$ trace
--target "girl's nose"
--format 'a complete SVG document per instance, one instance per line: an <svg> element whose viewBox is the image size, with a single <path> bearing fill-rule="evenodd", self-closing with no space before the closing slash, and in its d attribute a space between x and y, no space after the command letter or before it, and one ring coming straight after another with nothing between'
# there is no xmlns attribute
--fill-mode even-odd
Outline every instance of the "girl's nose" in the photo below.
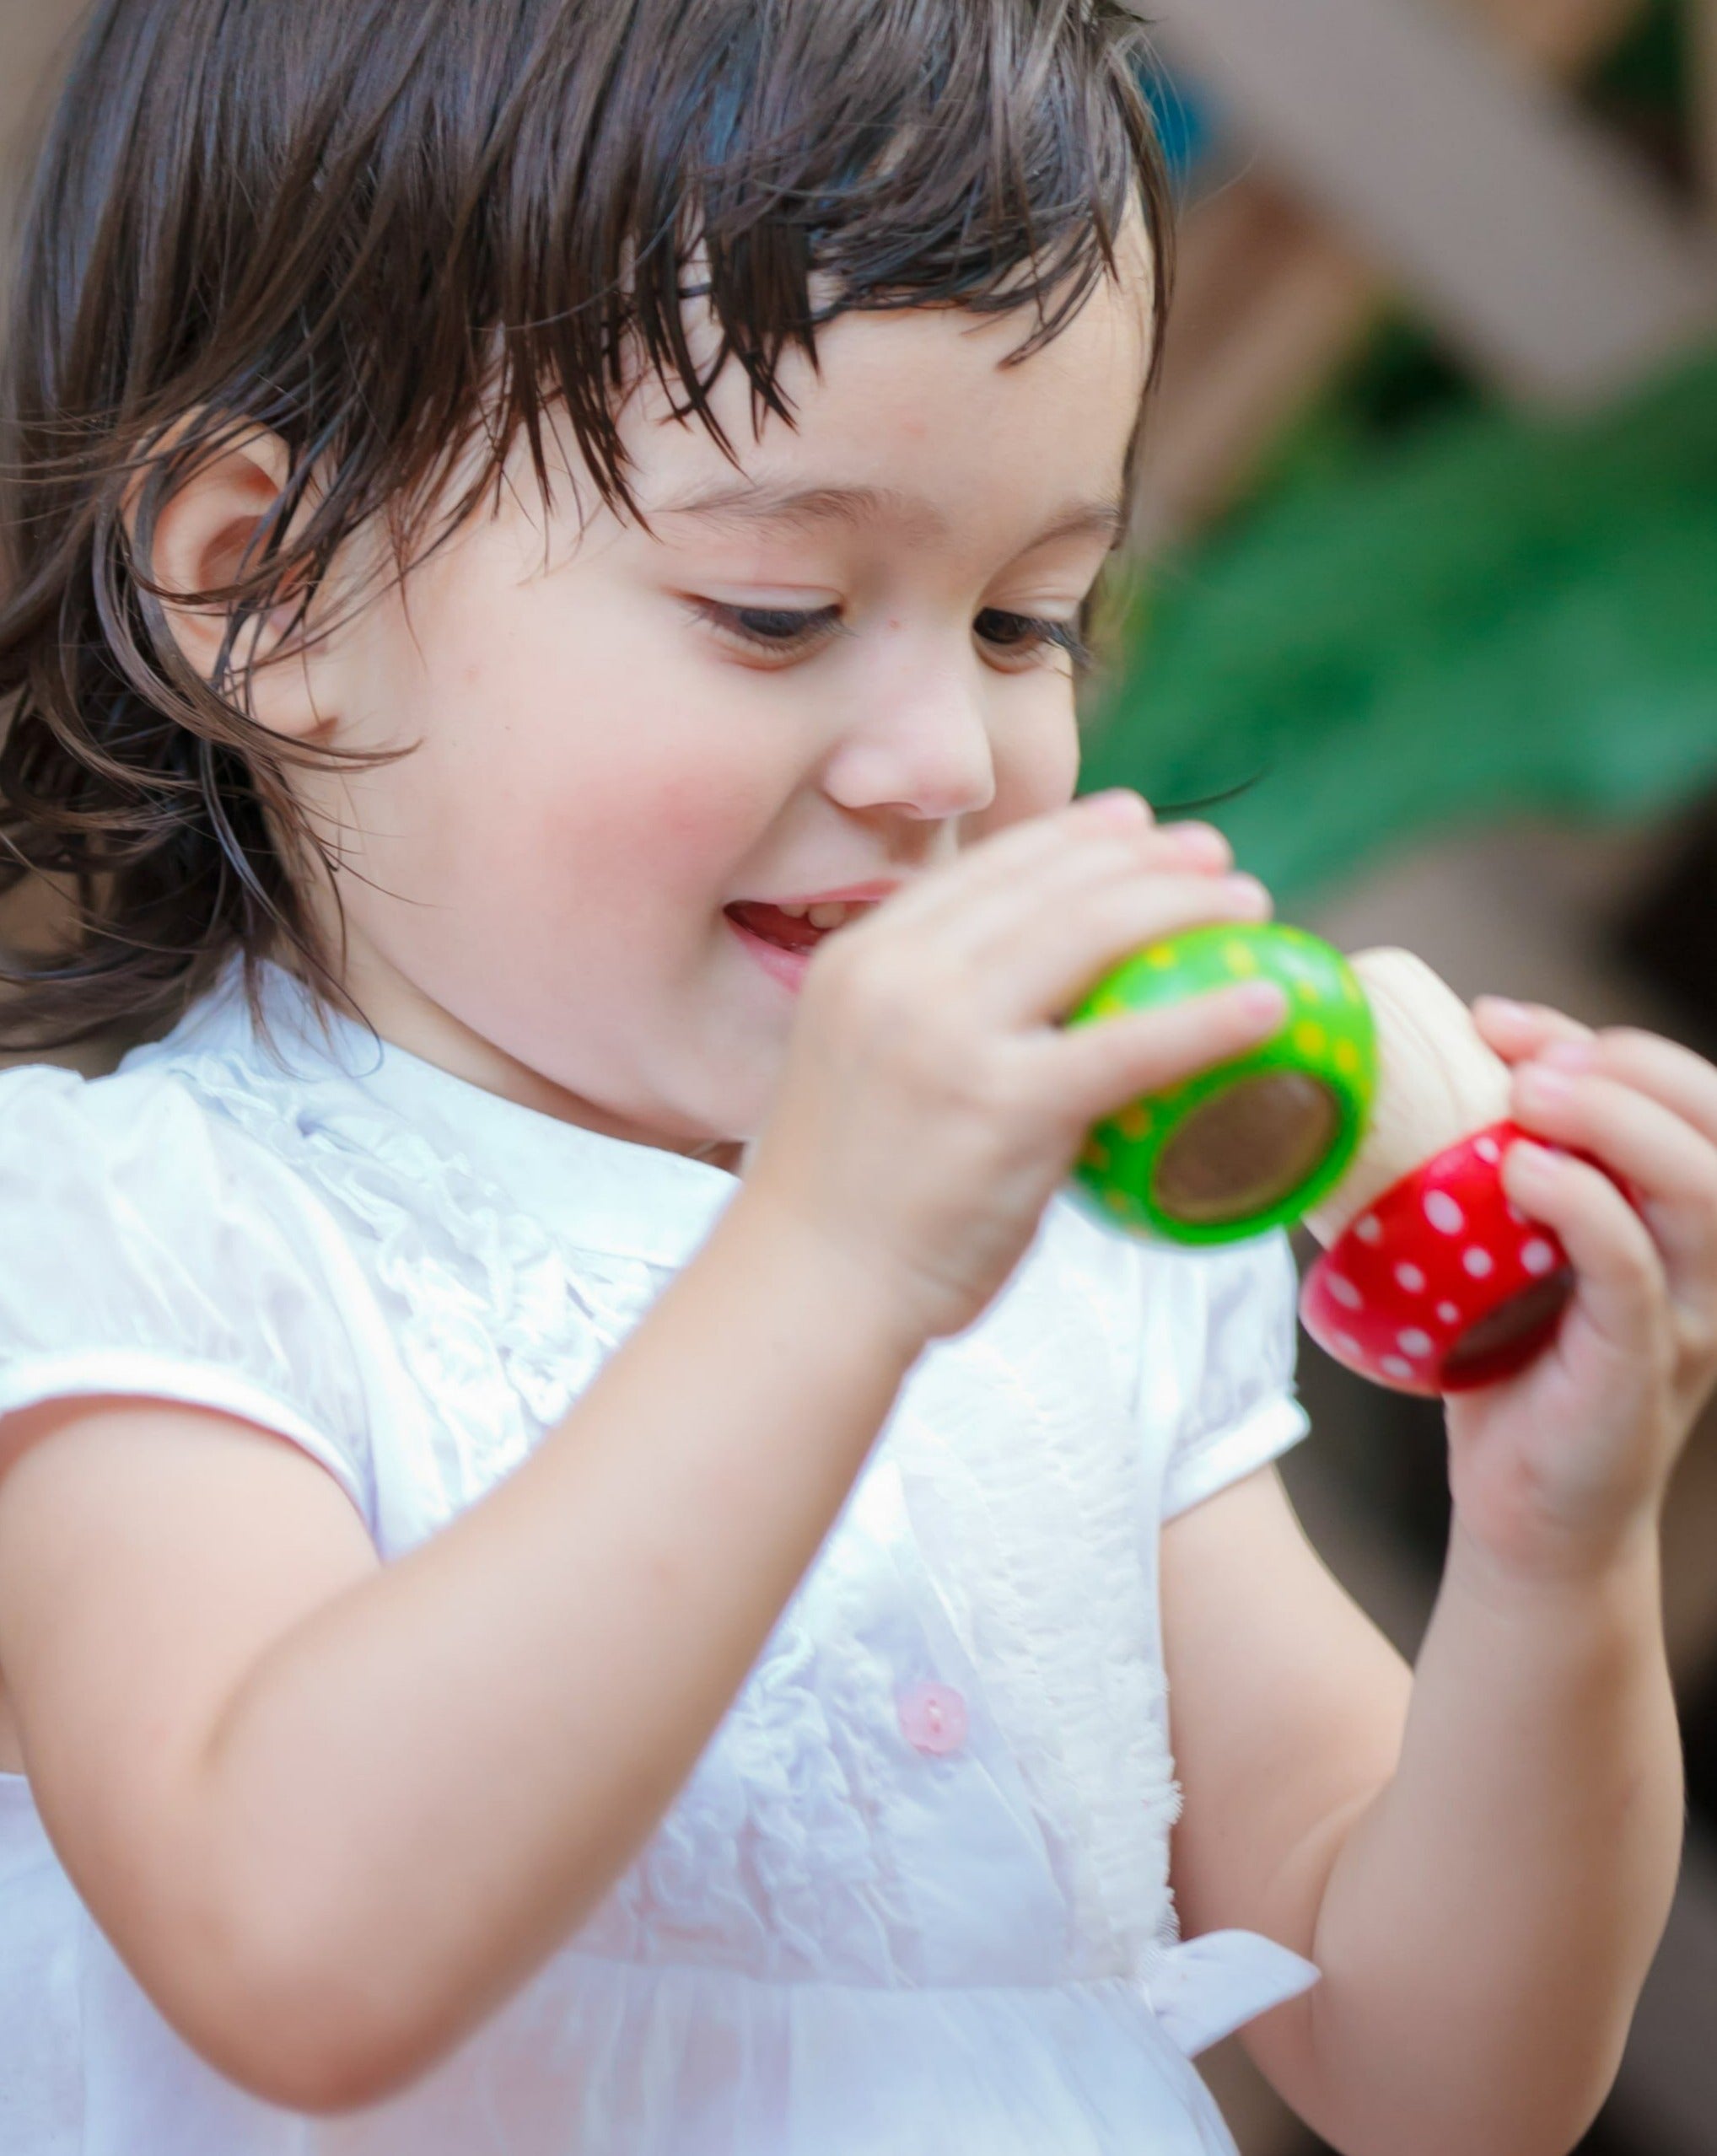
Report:
<svg viewBox="0 0 1717 2156"><path fill-rule="evenodd" d="M831 757L824 777L825 791L842 806L854 811L891 809L930 821L975 815L992 805L997 792L993 739L982 698L975 684L945 679L918 684L917 692L903 698L898 693L879 699L888 707L872 711L848 731Z"/></svg>

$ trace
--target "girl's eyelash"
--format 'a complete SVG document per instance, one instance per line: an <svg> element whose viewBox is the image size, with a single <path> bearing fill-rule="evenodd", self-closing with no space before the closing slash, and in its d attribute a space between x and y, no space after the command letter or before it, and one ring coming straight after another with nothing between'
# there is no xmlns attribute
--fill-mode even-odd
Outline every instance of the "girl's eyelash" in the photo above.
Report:
<svg viewBox="0 0 1717 2156"><path fill-rule="evenodd" d="M1076 673L1088 670L1095 663L1095 656L1075 623L1051 621L999 610L988 610L978 616L980 623L987 618L1009 624L1012 633L1004 637L986 637L1003 649L1039 651L1047 648L1066 653Z"/></svg>
<svg viewBox="0 0 1717 2156"><path fill-rule="evenodd" d="M755 649L780 655L793 654L841 626L838 608L832 606L812 610L740 607L711 600L699 600L694 607L698 616Z"/></svg>
<svg viewBox="0 0 1717 2156"><path fill-rule="evenodd" d="M839 609L832 606L811 610L739 607L714 600L700 600L694 608L698 616L756 649L783 656L794 654L841 626ZM1095 658L1074 623L1055 621L989 608L977 616L979 625L987 620L1008 626L1005 633L987 635L978 629L984 641L1004 651L1034 653L1052 649L1066 653L1077 673L1090 669Z"/></svg>

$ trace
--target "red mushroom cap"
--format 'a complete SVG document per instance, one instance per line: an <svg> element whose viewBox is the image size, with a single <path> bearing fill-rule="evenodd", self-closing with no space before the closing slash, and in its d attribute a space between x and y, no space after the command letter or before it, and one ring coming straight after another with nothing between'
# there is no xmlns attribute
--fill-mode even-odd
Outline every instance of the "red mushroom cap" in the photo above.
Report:
<svg viewBox="0 0 1717 2156"><path fill-rule="evenodd" d="M1470 1135L1399 1180L1357 1219L1310 1271L1301 1296L1301 1318L1311 1336L1335 1359L1374 1381L1397 1390L1426 1395L1462 1391L1498 1381L1531 1363L1553 1339L1574 1289L1574 1273L1560 1238L1513 1207L1502 1188L1501 1167L1507 1148L1526 1134L1506 1121Z"/></svg>

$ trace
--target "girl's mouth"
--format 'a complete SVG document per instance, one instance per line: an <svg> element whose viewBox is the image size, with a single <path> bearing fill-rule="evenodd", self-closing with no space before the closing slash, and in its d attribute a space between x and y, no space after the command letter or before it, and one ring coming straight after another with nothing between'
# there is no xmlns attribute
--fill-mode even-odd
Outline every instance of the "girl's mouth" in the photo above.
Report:
<svg viewBox="0 0 1717 2156"><path fill-rule="evenodd" d="M740 901L728 906L724 914L747 953L774 979L794 993L802 987L817 945L877 901L838 902L785 908L765 902Z"/></svg>
<svg viewBox="0 0 1717 2156"><path fill-rule="evenodd" d="M869 909L875 901L858 903L831 902L806 907L783 907L762 902L741 901L726 907L727 916L751 935L783 949L799 954L813 950L827 937Z"/></svg>

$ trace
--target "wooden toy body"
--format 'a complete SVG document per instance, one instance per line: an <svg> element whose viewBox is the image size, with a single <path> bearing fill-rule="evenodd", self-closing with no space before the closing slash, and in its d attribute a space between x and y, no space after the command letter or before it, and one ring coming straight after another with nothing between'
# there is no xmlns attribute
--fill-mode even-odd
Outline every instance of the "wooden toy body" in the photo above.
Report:
<svg viewBox="0 0 1717 2156"><path fill-rule="evenodd" d="M1511 1073L1482 1038L1465 1003L1421 960L1402 949L1370 950L1350 961L1304 931L1268 924L1197 929L1141 952L1094 988L1068 1024L1171 1003L1246 977L1271 977L1285 990L1289 1010L1281 1030L1255 1051L1127 1107L1093 1128L1069 1188L1111 1226L1192 1245L1236 1241L1303 1218L1326 1250L1304 1282L1300 1311L1309 1332L1338 1360L1384 1386L1433 1395L1494 1382L1525 1365L1553 1338L1574 1284L1561 1243L1511 1206L1502 1185L1503 1161L1520 1133L1508 1119Z"/></svg>
<svg viewBox="0 0 1717 2156"><path fill-rule="evenodd" d="M1347 1177L1306 1220L1326 1253L1306 1277L1301 1313L1308 1331L1336 1359L1386 1387L1429 1395L1465 1390L1510 1376L1542 1352L1554 1336L1575 1283L1560 1240L1514 1207L1502 1186L1503 1161L1519 1132L1507 1117L1512 1083L1508 1067L1483 1040L1467 1008L1424 962L1402 950L1376 950L1351 961L1372 1008L1380 1044L1380 1083L1370 1128Z"/></svg>
<svg viewBox="0 0 1717 2156"><path fill-rule="evenodd" d="M1370 1003L1378 1042L1379 1079L1369 1129L1348 1175L1327 1201L1306 1217L1306 1225L1326 1248L1380 1196L1402 1176L1465 1137L1507 1118L1510 1090L1509 1068L1480 1036L1467 1005L1422 960L1403 949L1379 949L1360 954L1348 960Z"/></svg>

